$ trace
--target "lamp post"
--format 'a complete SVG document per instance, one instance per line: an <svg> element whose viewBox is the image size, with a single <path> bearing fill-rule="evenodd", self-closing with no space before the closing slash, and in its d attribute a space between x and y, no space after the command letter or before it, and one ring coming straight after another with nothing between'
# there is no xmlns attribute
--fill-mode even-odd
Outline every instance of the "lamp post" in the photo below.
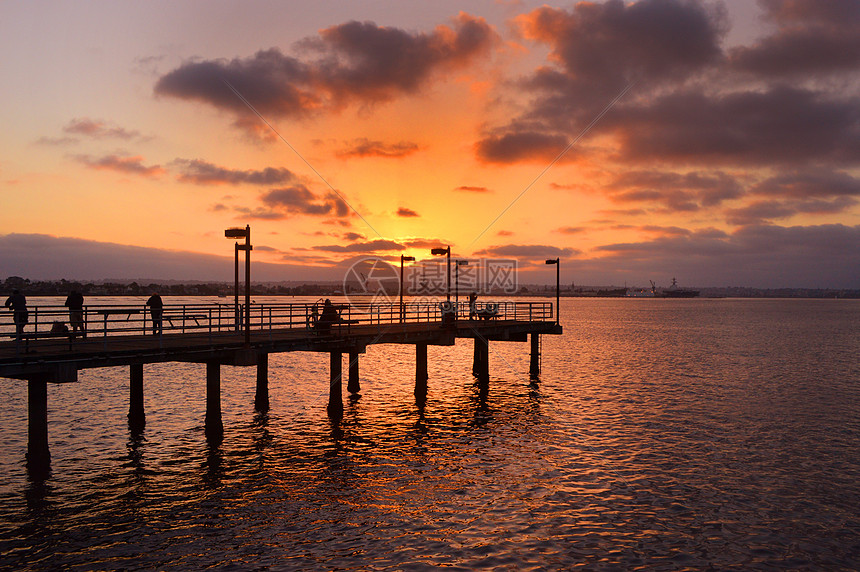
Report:
<svg viewBox="0 0 860 572"><path fill-rule="evenodd" d="M230 228L225 230L225 237L234 239L245 238L245 243L241 246L236 241L235 252L235 290L234 294L236 307L236 314L239 315L238 308L238 251L241 250L245 251L245 312L244 320L245 324L245 343L250 344L250 252L253 248L250 242L250 226L246 225L244 229L240 227Z"/></svg>
<svg viewBox="0 0 860 572"><path fill-rule="evenodd" d="M557 274L556 295L556 324L558 325L560 322L560 258L554 259L549 259L545 261L545 264L550 265L556 265Z"/></svg>
<svg viewBox="0 0 860 572"><path fill-rule="evenodd" d="M459 267L469 265L469 260L457 260L455 263L455 307L459 308L458 307L459 277Z"/></svg>
<svg viewBox="0 0 860 572"><path fill-rule="evenodd" d="M404 281L404 262L407 261L411 262L415 261L415 257L411 256L405 256L401 254L400 259L400 322L402 323L404 320L404 305L403 301Z"/></svg>
<svg viewBox="0 0 860 572"><path fill-rule="evenodd" d="M450 245L444 248L440 247L431 249L431 255L447 255L447 284L446 301L450 302L451 263L450 254Z"/></svg>
<svg viewBox="0 0 860 572"><path fill-rule="evenodd" d="M235 328L236 333L240 331L241 323L242 321L239 306L239 252L240 248L237 240L234 244L234 306Z"/></svg>

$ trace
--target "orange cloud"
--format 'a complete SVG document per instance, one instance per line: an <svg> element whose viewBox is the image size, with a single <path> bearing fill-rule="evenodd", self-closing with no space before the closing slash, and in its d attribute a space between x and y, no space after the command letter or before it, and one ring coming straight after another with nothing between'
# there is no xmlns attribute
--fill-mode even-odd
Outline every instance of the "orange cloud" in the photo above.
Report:
<svg viewBox="0 0 860 572"><path fill-rule="evenodd" d="M87 155L76 155L75 159L87 166L93 169L100 170L109 170L127 174L138 175L146 177L157 177L165 173L165 169L158 165L149 166L143 165L143 157L139 156L129 156L109 155L97 158Z"/></svg>

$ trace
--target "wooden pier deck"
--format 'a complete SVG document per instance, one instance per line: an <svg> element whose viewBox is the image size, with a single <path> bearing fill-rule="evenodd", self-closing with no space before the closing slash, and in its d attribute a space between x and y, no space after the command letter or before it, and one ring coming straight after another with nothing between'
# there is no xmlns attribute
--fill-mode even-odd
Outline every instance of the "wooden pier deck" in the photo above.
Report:
<svg viewBox="0 0 860 572"><path fill-rule="evenodd" d="M225 304L164 306L164 329L154 336L149 311L139 306L87 306L84 311L87 336L54 333L50 330L55 322L65 322L69 316L65 307L30 307L31 319L21 336L16 335L10 312L0 316L0 377L28 380L29 418L28 467L37 474L46 470L50 463L47 436L47 383L77 383L80 369L128 366L130 379L129 423L133 428L145 425L143 405L143 364L175 361L207 364L207 406L205 423L207 435L215 438L223 432L220 409L220 365L257 366L256 408L263 411L269 408L268 379L268 354L304 350L329 353L331 366L328 414L335 419L342 417L342 354L349 354L349 392L360 392L358 357L374 344L410 344L416 347L415 397L421 403L427 394L427 346L452 346L458 338L474 339L473 373L483 384L489 381L489 341L531 342L530 376L540 374L540 334L562 334L551 302L485 302L471 309L465 304L353 304L338 306L338 322L322 328L318 306L310 304L254 304L247 323L238 323L237 316L249 315Z"/></svg>

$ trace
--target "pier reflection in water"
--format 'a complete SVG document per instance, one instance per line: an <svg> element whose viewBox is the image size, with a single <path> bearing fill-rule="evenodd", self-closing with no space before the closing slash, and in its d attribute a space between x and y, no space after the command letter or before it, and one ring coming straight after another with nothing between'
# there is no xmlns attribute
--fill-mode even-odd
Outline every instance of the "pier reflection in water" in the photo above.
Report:
<svg viewBox="0 0 860 572"><path fill-rule="evenodd" d="M146 365L146 427L132 432L127 426L128 378L126 369L82 371L80 383L48 386L52 474L45 482L29 482L23 464L26 436L25 382L3 380L0 431L0 566L19 569L198 568L216 566L327 569L399 569L443 564L458 568L558 569L577 565L664 568L855 568L860 551L859 488L860 344L856 335L860 307L849 301L653 300L564 300L565 335L545 339L541 381L531 384L526 344L492 343L490 389L483 393L470 374L472 345L462 340L453 348L429 348L430 379L423 409L414 400L414 349L407 346L374 346L362 359L362 397L346 401L343 421L333 424L326 416L328 355L302 353L271 356L269 369L271 408L267 414L254 413L254 368L222 368L223 441L213 443L204 437L205 365L164 364Z"/></svg>

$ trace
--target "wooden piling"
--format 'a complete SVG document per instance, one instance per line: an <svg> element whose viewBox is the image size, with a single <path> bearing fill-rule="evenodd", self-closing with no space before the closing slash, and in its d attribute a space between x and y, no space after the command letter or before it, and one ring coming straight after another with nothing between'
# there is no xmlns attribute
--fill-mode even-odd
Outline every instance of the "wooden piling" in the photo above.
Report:
<svg viewBox="0 0 860 572"><path fill-rule="evenodd" d="M349 352L349 375L347 388L349 393L357 394L361 391L359 377L359 354L356 352Z"/></svg>
<svg viewBox="0 0 860 572"><path fill-rule="evenodd" d="M428 371L428 356L427 351L428 347L428 343L418 343L416 346L416 371L415 388L414 393L417 399L423 401L426 397L427 393Z"/></svg>
<svg viewBox="0 0 860 572"><path fill-rule="evenodd" d="M530 377L534 379L538 378L540 374L540 364L541 360L540 351L540 334L532 333L530 335L531 346L530 351Z"/></svg>
<svg viewBox="0 0 860 572"><path fill-rule="evenodd" d="M208 437L218 437L223 435L223 424L221 415L220 392L220 363L216 361L210 361L206 363L207 390L206 399L205 432Z"/></svg>
<svg viewBox="0 0 860 572"><path fill-rule="evenodd" d="M143 384L143 363L134 363L129 366L130 387L128 420L129 425L132 429L137 430L142 429L145 425L144 393Z"/></svg>
<svg viewBox="0 0 860 572"><path fill-rule="evenodd" d="M473 374L482 382L489 382L489 347L488 340L480 336L475 336L475 342L473 369Z"/></svg>
<svg viewBox="0 0 860 572"><path fill-rule="evenodd" d="M259 353L257 356L257 371L256 382L255 405L255 409L260 412L265 412L269 410L270 405L268 385L268 353Z"/></svg>
<svg viewBox="0 0 860 572"><path fill-rule="evenodd" d="M47 396L47 382L43 379L28 379L28 448L26 457L28 470L33 477L42 478L50 471L50 454L48 443Z"/></svg>
<svg viewBox="0 0 860 572"><path fill-rule="evenodd" d="M330 394L327 409L329 417L334 420L341 420L343 416L342 381L342 354L339 352L330 352Z"/></svg>

